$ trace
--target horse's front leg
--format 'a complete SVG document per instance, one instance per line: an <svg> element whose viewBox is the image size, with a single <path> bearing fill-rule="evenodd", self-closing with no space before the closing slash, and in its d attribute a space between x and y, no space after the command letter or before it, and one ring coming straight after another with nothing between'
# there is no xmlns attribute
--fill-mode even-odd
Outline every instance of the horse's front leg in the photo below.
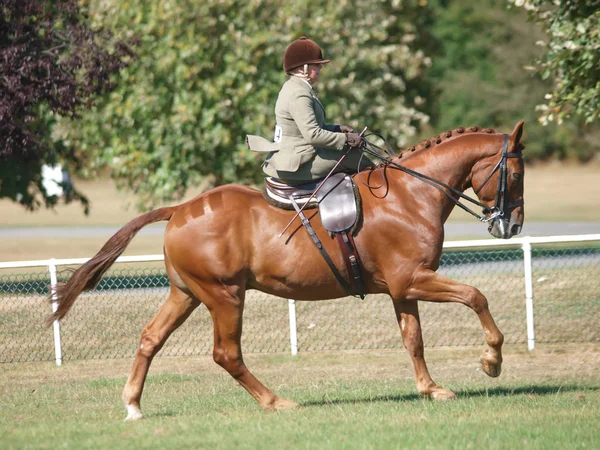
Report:
<svg viewBox="0 0 600 450"><path fill-rule="evenodd" d="M437 400L448 400L456 397L455 393L449 390L439 386L434 383L429 373L424 357L424 350L420 320L417 301L397 300L394 299L394 307L399 326L402 334L404 345L411 358L414 367L417 389L422 396L431 398Z"/></svg>
<svg viewBox="0 0 600 450"><path fill-rule="evenodd" d="M487 348L483 351L480 361L484 372L491 377L497 377L501 374L502 354L501 350L504 338L494 321L489 310L487 300L478 289L452 280L427 269L424 269L416 273L410 286L406 292L406 299L411 300L420 300L434 302L455 302L464 304L473 310L478 316L485 334Z"/></svg>

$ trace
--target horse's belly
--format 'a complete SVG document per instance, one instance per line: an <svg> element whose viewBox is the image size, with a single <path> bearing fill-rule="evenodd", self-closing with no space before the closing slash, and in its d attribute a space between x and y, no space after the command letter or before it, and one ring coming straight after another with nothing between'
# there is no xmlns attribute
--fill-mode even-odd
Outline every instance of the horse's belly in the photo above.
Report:
<svg viewBox="0 0 600 450"><path fill-rule="evenodd" d="M308 286L304 283L293 284L276 282L265 284L257 282L249 282L247 288L257 290L272 295L283 298L298 300L326 300L344 297L349 295L340 286L333 283L328 283L327 285L313 286Z"/></svg>

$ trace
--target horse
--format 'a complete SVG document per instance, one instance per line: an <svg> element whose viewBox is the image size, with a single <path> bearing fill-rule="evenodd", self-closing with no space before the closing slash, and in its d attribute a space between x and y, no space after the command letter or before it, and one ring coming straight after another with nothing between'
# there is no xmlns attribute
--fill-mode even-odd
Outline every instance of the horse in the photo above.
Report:
<svg viewBox="0 0 600 450"><path fill-rule="evenodd" d="M245 291L253 289L284 298L311 301L339 298L347 295L297 218L282 238L277 236L293 218L294 212L270 206L258 189L239 185L223 185L201 194L188 202L147 212L130 221L110 238L96 255L77 269L66 283L58 286L56 292L57 309L47 320L48 324L65 316L82 291L93 289L140 229L156 221L168 221L164 236L164 260L170 284L169 295L154 317L143 329L131 371L121 396L127 411L126 421L143 418L140 402L145 381L152 360L168 338L202 302L208 310L214 325L214 361L223 368L266 410L280 410L294 408L298 403L277 396L257 379L244 364L241 343ZM438 274L446 221L458 199L447 190L461 193L471 186L488 215L488 231L494 237L507 239L520 233L524 220L522 143L523 121L519 121L510 135L476 127L452 130L393 156L389 160L353 175L362 199L362 219L354 233L367 292L391 297L405 348L413 364L417 390L422 396L436 400L454 399L456 394L434 382L426 366L418 301L463 303L477 314L484 332L486 344L479 361L487 376L496 377L501 373L503 336L490 313L486 297L477 289ZM321 224L318 212L313 212L310 218L313 228L340 272L348 276L340 249ZM440 181L446 187L435 189L423 177ZM421 178L411 176L406 170L421 174Z"/></svg>

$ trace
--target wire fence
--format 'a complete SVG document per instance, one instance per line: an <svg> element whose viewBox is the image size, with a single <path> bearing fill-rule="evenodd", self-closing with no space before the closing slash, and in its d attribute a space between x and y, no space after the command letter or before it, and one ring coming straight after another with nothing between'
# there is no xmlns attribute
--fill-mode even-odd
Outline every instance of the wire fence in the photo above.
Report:
<svg viewBox="0 0 600 450"><path fill-rule="evenodd" d="M455 280L477 287L488 299L491 311L508 344L522 344L568 342L600 342L600 235L580 237L525 238L509 241L478 241L446 244L439 272ZM155 314L168 293L168 281L159 256L123 258L104 277L95 290L82 294L67 317L52 329L43 326L43 319L53 310L47 299L52 283L68 280L69 274L55 268L66 264L81 264L84 260L0 264L0 362L50 361L134 357L142 328ZM250 290L247 295L242 346L246 353L260 353L334 350L399 348L402 343L391 300L385 295L370 295L364 300L352 298L313 302L294 302ZM477 317L469 308L456 304L439 304L420 302L425 346L461 346L482 345L485 339ZM159 354L163 357L212 354L212 321L202 305L169 339Z"/></svg>

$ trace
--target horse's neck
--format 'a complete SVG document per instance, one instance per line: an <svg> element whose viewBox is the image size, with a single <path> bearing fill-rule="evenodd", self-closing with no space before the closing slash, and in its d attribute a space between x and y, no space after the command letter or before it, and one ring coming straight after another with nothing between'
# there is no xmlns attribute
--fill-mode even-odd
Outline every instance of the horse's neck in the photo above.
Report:
<svg viewBox="0 0 600 450"><path fill-rule="evenodd" d="M471 171L474 165L481 157L481 148L477 146L460 145L460 142L449 142L417 153L405 160L403 165L420 173L463 192L470 183ZM422 181L415 180L414 183L422 183L422 187L418 187L421 197L420 201L428 207L422 212L432 220L441 220L442 225L446 220L456 204L443 193Z"/></svg>

